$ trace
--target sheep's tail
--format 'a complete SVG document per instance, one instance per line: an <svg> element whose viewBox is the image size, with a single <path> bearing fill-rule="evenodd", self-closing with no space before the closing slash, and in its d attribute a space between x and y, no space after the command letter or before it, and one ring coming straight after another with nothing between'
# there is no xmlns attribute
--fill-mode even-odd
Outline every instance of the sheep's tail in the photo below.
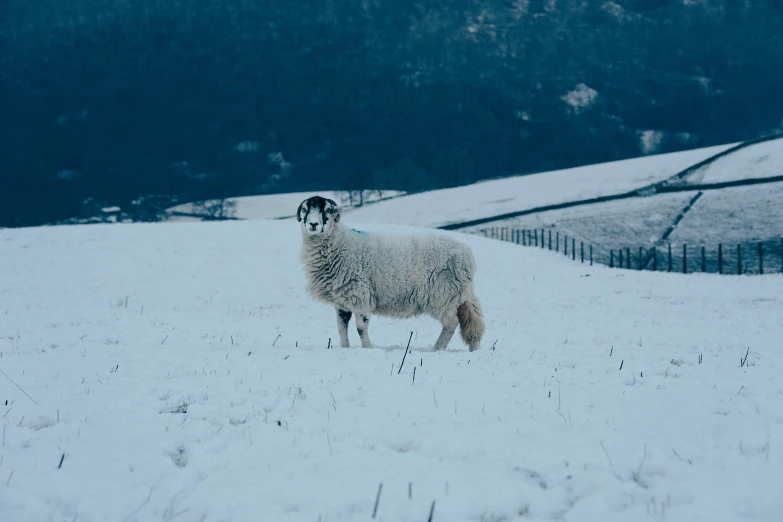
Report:
<svg viewBox="0 0 783 522"><path fill-rule="evenodd" d="M485 324L483 319L483 315L478 298L471 296L468 300L462 303L458 308L457 312L460 328L460 333L463 340L469 347L471 351L477 350L485 331Z"/></svg>

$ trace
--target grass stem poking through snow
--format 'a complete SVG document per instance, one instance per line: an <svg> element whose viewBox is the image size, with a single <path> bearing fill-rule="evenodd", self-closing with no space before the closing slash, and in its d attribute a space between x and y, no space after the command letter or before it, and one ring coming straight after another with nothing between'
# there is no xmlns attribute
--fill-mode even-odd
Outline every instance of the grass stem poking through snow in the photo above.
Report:
<svg viewBox="0 0 783 522"><path fill-rule="evenodd" d="M621 360L621 364L619 370L622 370L623 366L624 360Z"/></svg>
<svg viewBox="0 0 783 522"><path fill-rule="evenodd" d="M415 383L415 378L416 368L414 365L413 376L412 382Z"/></svg>
<svg viewBox="0 0 783 522"><path fill-rule="evenodd" d="M376 518L379 502L382 490L383 483L381 482L378 489L375 501L372 517L374 519Z"/></svg>
<svg viewBox="0 0 783 522"><path fill-rule="evenodd" d="M0 373L1 373L15 386L21 391L38 407L38 403L17 384L1 369L0 368Z"/></svg>
<svg viewBox="0 0 783 522"><path fill-rule="evenodd" d="M645 442L644 447L643 455L641 459L638 467L636 471L632 472L632 477L633 481L643 488L647 490L647 486L641 481L641 476L642 468L647 456L647 445Z"/></svg>
<svg viewBox="0 0 783 522"><path fill-rule="evenodd" d="M433 520L434 511L435 507L435 501L433 500L430 511L428 519L428 522L432 522Z"/></svg>
<svg viewBox="0 0 783 522"><path fill-rule="evenodd" d="M281 337L281 333L280 335L279 333L272 345L274 347L276 343L279 339ZM232 346L233 344L233 336L232 338Z"/></svg>
<svg viewBox="0 0 783 522"><path fill-rule="evenodd" d="M331 338L328 338L327 350L328 349L330 349L331 345Z"/></svg>
<svg viewBox="0 0 783 522"><path fill-rule="evenodd" d="M66 455L67 454L63 453L60 460L58 465L58 469L61 469L63 463Z"/></svg>
<svg viewBox="0 0 783 522"><path fill-rule="evenodd" d="M749 348L748 347L745 355L742 359L741 357L741 363L740 367L743 367L747 365L747 360L749 352Z"/></svg>
<svg viewBox="0 0 783 522"><path fill-rule="evenodd" d="M150 490L146 499L129 515L123 520L123 522L127 522L135 516L145 505L149 503L154 488L150 488Z"/></svg>
<svg viewBox="0 0 783 522"><path fill-rule="evenodd" d="M413 334L412 330L409 337L409 340L401 363L398 370L398 374L400 374L402 368L409 349L410 343L412 339Z"/></svg>
<svg viewBox="0 0 783 522"><path fill-rule="evenodd" d="M412 482L409 482L408 487L408 498L411 499L412 499Z"/></svg>

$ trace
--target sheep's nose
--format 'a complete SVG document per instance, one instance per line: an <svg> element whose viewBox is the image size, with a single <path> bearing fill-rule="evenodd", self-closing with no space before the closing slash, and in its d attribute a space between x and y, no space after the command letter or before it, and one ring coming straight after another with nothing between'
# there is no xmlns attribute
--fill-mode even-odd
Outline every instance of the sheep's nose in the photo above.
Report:
<svg viewBox="0 0 783 522"><path fill-rule="evenodd" d="M318 224L317 222L310 222L309 224L312 230L315 230L317 228Z"/></svg>

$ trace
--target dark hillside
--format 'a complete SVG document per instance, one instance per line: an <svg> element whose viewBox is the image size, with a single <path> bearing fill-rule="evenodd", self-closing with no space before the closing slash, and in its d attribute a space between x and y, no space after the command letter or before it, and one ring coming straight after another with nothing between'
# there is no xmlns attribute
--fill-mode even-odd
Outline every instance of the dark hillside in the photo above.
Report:
<svg viewBox="0 0 783 522"><path fill-rule="evenodd" d="M452 185L521 172L531 172L748 139L779 129L783 122L783 2L724 0L587 2L583 0L384 0L169 0L3 0L0 9L0 226L39 224L94 212L101 205L118 205L142 219L155 219L155 209L172 201L258 193L329 188L379 188L411 190Z"/></svg>

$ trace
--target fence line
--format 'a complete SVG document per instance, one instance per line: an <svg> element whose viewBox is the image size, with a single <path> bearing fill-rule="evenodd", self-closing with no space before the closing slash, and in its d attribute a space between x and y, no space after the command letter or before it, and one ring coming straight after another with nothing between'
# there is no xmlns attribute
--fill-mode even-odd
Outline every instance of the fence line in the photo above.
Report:
<svg viewBox="0 0 783 522"><path fill-rule="evenodd" d="M579 245L579 262L583 264L587 262L592 266L594 262L614 268L659 271L690 273L744 274L783 273L783 235L763 241L730 244L726 250L723 242L709 248L706 244L690 245L682 242L682 253L680 258L674 258L671 242L662 253L660 248L639 246L632 257L631 247L604 249L598 249L596 253L602 252L606 255L594 255L594 245L580 240ZM557 253L561 252L561 242L559 230L552 234L552 229L518 229L507 227L490 227L473 232L490 238L536 248L546 249ZM562 252L565 257L577 261L577 239L563 234ZM726 270L735 262L736 270ZM665 262L659 263L659 255L664 257L660 260Z"/></svg>

